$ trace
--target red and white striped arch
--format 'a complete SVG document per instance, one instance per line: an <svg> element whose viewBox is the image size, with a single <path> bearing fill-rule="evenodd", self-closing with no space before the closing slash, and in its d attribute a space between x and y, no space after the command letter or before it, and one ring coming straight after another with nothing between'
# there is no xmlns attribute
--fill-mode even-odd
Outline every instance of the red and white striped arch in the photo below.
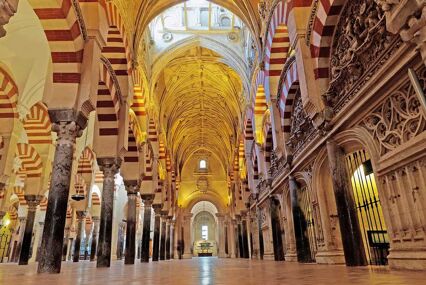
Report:
<svg viewBox="0 0 426 285"><path fill-rule="evenodd" d="M26 206L27 204L27 202L24 195L25 195L25 193L23 187L19 186L14 186L13 189L14 194L17 195L17 196L19 200L19 205L22 206Z"/></svg>
<svg viewBox="0 0 426 285"><path fill-rule="evenodd" d="M153 143L157 143L158 141L158 134L156 125L154 120L152 118L149 120L148 131L148 136L149 140Z"/></svg>
<svg viewBox="0 0 426 285"><path fill-rule="evenodd" d="M332 39L336 26L339 20L339 16L347 0L321 0L319 2L311 36L311 55L314 60L314 69L315 77L319 84L321 89L325 89L328 87L330 70L329 71Z"/></svg>
<svg viewBox="0 0 426 285"><path fill-rule="evenodd" d="M265 59L265 71L266 79L264 84L269 87L269 93L272 98L276 97L277 94L279 78L283 67L287 59L290 46L290 41L288 31L286 24L287 24L288 12L289 12L287 3L284 1L280 1L275 8L270 21L266 40Z"/></svg>
<svg viewBox="0 0 426 285"><path fill-rule="evenodd" d="M18 114L16 109L18 98L18 90L17 86L11 76L5 70L0 67L0 119L4 120L5 119L11 119L18 118Z"/></svg>
<svg viewBox="0 0 426 285"><path fill-rule="evenodd" d="M21 167L18 171L19 174L24 174L28 177L41 177L42 171L43 166L41 158L35 148L28 144L18 143L16 151L16 156L20 159L21 163Z"/></svg>
<svg viewBox="0 0 426 285"><path fill-rule="evenodd" d="M294 61L287 70L287 72L282 75L284 77L281 79L282 85L279 87L281 88L279 102L278 101L281 120L281 127L285 137L289 134L291 126L291 115L294 98L296 93L299 88L299 80L296 61Z"/></svg>
<svg viewBox="0 0 426 285"><path fill-rule="evenodd" d="M81 80L81 65L83 57L84 40L78 20L78 16L74 8L71 0L28 0L40 20L50 47L51 55L53 66L53 90L62 96L76 98L78 93L79 84ZM80 5L77 0L74 5Z"/></svg>
<svg viewBox="0 0 426 285"><path fill-rule="evenodd" d="M92 206L99 206L101 205L101 201L99 196L98 193L94 192L92 192Z"/></svg>
<svg viewBox="0 0 426 285"><path fill-rule="evenodd" d="M129 124L128 137L128 147L126 152L124 156L124 163L129 164L133 167L137 169L139 168L139 159L138 146L134 132L130 125Z"/></svg>
<svg viewBox="0 0 426 285"><path fill-rule="evenodd" d="M80 174L83 174L92 175L93 171L94 154L92 150L88 147L86 147L83 151L79 159L78 164L77 172Z"/></svg>
<svg viewBox="0 0 426 285"><path fill-rule="evenodd" d="M30 108L29 112L23 122L23 125L27 135L29 144L52 144L51 129L51 123L49 117L47 108L42 102L38 102Z"/></svg>

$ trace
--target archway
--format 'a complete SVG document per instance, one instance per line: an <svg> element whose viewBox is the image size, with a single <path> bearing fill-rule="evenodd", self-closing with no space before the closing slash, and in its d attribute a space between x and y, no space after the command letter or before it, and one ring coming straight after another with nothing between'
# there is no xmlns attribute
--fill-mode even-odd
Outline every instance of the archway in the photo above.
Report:
<svg viewBox="0 0 426 285"><path fill-rule="evenodd" d="M192 215L191 226L191 241L192 251L194 256L214 256L218 255L219 233L218 224L218 217L217 219L218 210L216 206L211 202L207 201L200 201L193 206L191 210Z"/></svg>

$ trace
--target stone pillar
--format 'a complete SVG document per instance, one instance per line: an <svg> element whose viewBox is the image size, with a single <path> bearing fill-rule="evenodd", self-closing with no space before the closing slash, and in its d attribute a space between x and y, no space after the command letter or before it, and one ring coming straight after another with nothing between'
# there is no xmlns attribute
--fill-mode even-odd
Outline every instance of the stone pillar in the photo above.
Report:
<svg viewBox="0 0 426 285"><path fill-rule="evenodd" d="M149 250L150 238L151 218L152 208L151 208L155 195L153 194L144 194L140 196L144 202L144 212L143 231L142 236L141 257L141 262L149 262L149 254L150 254Z"/></svg>
<svg viewBox="0 0 426 285"><path fill-rule="evenodd" d="M237 250L238 248L238 253L237 257L242 258L244 257L244 249L242 231L242 224L241 217L240 215L236 215L237 227L238 245Z"/></svg>
<svg viewBox="0 0 426 285"><path fill-rule="evenodd" d="M345 158L345 154L342 148L337 145L334 141L329 140L327 143L327 149L329 162L330 172L332 175L333 188L337 206L337 211L339 219L340 230L342 234L342 240L345 257L346 265L351 266L360 266L367 265L367 260L365 254L362 236L360 229L358 218L354 202L351 193L349 177L346 170Z"/></svg>
<svg viewBox="0 0 426 285"><path fill-rule="evenodd" d="M62 261L66 261L67 259L68 249L69 241L70 227L66 227L64 231L64 237L62 247Z"/></svg>
<svg viewBox="0 0 426 285"><path fill-rule="evenodd" d="M127 218L126 235L125 260L125 264L134 264L135 260L135 254L136 232L136 204L137 194L139 190L139 185L138 181L124 181L128 197Z"/></svg>
<svg viewBox="0 0 426 285"><path fill-rule="evenodd" d="M191 222L192 214L186 214L188 215L184 215L184 220L183 218L184 226L184 253L182 257L184 259L190 259L192 258L191 247Z"/></svg>
<svg viewBox="0 0 426 285"><path fill-rule="evenodd" d="M242 216L242 232L243 250L243 258L249 258L249 246L248 235L247 226L247 222L246 217L247 219L247 214L244 214L244 216Z"/></svg>
<svg viewBox="0 0 426 285"><path fill-rule="evenodd" d="M218 257L220 258L224 258L226 257L225 248L225 225L224 220L225 218L223 214L217 213L216 216L218 220L219 241L218 248Z"/></svg>
<svg viewBox="0 0 426 285"><path fill-rule="evenodd" d="M172 220L170 222L170 254L170 258L173 259L175 258L175 229L176 221Z"/></svg>
<svg viewBox="0 0 426 285"><path fill-rule="evenodd" d="M58 135L56 143L55 155L53 165L50 188L41 248L40 260L38 266L38 273L59 273L61 268L62 252L67 209L74 150L76 139L82 133L81 128L76 122L68 120L75 115L73 110L63 110L59 111L48 111L53 123L52 128Z"/></svg>
<svg viewBox="0 0 426 285"><path fill-rule="evenodd" d="M161 211L161 231L160 248L160 252L159 256L160 260L165 260L166 250L166 226L168 215L167 217L168 212L166 211Z"/></svg>
<svg viewBox="0 0 426 285"><path fill-rule="evenodd" d="M231 258L235 258L237 257L236 252L236 242L235 229L236 221L233 219L232 218L229 224L230 225L229 232L229 238L228 245L230 248L230 256Z"/></svg>
<svg viewBox="0 0 426 285"><path fill-rule="evenodd" d="M160 242L160 223L161 211L162 205L160 204L155 204L151 207L153 207L155 214L154 230L153 245L152 261L157 261L159 260Z"/></svg>
<svg viewBox="0 0 426 285"><path fill-rule="evenodd" d="M81 241L82 239L84 227L85 223L86 213L85 211L76 211L77 221L77 227L76 238L74 244L73 262L79 262L80 258Z"/></svg>
<svg viewBox="0 0 426 285"><path fill-rule="evenodd" d="M95 216L93 217L92 218L93 224L92 239L91 244L90 261L94 261L96 260L96 256L97 244L99 232L100 221L100 217Z"/></svg>
<svg viewBox="0 0 426 285"><path fill-rule="evenodd" d="M25 200L27 201L28 207L27 217L25 225L25 229L20 253L19 261L19 265L27 265L29 259L32 240L34 224L35 216L37 207L41 200L43 196L37 195L25 195Z"/></svg>
<svg viewBox="0 0 426 285"><path fill-rule="evenodd" d="M37 235L37 244L36 255L34 259L32 258L31 257L30 261L39 261L40 255L40 249L42 240L42 236L44 225L44 220L43 222L39 222L39 229Z"/></svg>
<svg viewBox="0 0 426 285"><path fill-rule="evenodd" d="M103 185L101 204L101 214L99 238L99 245L97 255L97 267L110 267L111 257L112 235L113 212L114 196L114 186L115 188L114 178L118 171L121 164L121 159L117 158L98 158L98 164L104 176Z"/></svg>
<svg viewBox="0 0 426 285"><path fill-rule="evenodd" d="M171 256L171 222L172 216L168 216L167 218L166 227L166 247L165 258L166 260L170 260Z"/></svg>

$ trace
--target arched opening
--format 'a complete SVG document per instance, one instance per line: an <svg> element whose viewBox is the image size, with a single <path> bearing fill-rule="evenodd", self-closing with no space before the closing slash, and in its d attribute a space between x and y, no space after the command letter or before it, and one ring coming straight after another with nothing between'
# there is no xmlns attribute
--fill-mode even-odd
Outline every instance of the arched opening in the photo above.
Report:
<svg viewBox="0 0 426 285"><path fill-rule="evenodd" d="M373 265L387 265L388 262L387 257L389 253L389 238L376 183L373 166L368 153L362 149L348 154L345 156L347 170L349 177L350 190L353 203L352 206L356 210L359 229L361 233L363 248L359 248L365 256L368 264Z"/></svg>
<svg viewBox="0 0 426 285"><path fill-rule="evenodd" d="M216 206L211 202L207 201L199 201L192 207L191 211L192 215L191 226L191 238L192 252L194 256L202 257L209 256L218 256L218 248L219 234L226 234L224 233L219 233L218 224L218 217L217 219L218 210Z"/></svg>

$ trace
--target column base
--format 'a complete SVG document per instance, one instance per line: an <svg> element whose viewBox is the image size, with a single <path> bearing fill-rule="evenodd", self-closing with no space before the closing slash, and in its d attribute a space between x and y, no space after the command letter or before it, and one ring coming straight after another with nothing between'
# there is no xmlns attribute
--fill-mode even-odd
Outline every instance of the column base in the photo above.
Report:
<svg viewBox="0 0 426 285"><path fill-rule="evenodd" d="M285 255L285 261L290 262L295 262L299 261L297 259L297 254L295 253L289 253Z"/></svg>
<svg viewBox="0 0 426 285"><path fill-rule="evenodd" d="M263 260L275 260L275 257L273 253L264 253Z"/></svg>
<svg viewBox="0 0 426 285"><path fill-rule="evenodd" d="M330 251L318 252L315 257L317 265L318 264L345 264L345 259L343 251L339 250L333 250L335 251Z"/></svg>
<svg viewBox="0 0 426 285"><path fill-rule="evenodd" d="M418 249L414 248L409 250L390 250L390 253L388 257L389 267L396 270L426 270L426 250Z"/></svg>
<svg viewBox="0 0 426 285"><path fill-rule="evenodd" d="M224 253L220 253L216 256L218 256L218 258L227 258L227 255Z"/></svg>
<svg viewBox="0 0 426 285"><path fill-rule="evenodd" d="M182 255L182 259L192 259L193 255L190 253L185 253Z"/></svg>

